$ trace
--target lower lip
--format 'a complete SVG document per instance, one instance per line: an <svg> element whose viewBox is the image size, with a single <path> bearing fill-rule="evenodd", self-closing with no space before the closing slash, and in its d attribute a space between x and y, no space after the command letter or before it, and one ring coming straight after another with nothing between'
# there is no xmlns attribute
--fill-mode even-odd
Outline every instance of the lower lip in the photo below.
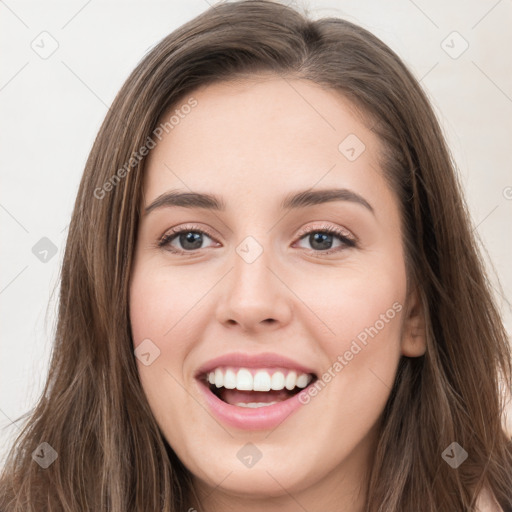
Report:
<svg viewBox="0 0 512 512"><path fill-rule="evenodd" d="M202 382L198 381L200 389L203 394L210 409L216 417L224 423L240 429L251 430L266 430L276 428L303 405L299 398L301 393L304 393L305 389L285 400L272 405L255 408L246 408L228 404L220 399Z"/></svg>

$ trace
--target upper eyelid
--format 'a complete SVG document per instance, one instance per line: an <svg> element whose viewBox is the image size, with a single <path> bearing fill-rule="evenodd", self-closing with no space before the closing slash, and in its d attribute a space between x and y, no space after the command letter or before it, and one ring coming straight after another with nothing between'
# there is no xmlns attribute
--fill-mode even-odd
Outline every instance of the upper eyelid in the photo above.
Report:
<svg viewBox="0 0 512 512"><path fill-rule="evenodd" d="M215 239L215 235L207 228L202 227L198 225L190 224L182 225L184 226L179 225L175 227L169 228L160 236L160 239L168 235L174 235L183 231L194 231L203 232L209 236ZM347 235L351 236L355 239L358 239L351 231L344 227L340 226L336 226L325 224L326 221L316 221L325 223L320 226L312 226L301 228L298 232L298 236L302 235L302 234L316 231L329 230L347 231Z"/></svg>
<svg viewBox="0 0 512 512"><path fill-rule="evenodd" d="M357 241L358 239L351 231L344 227L340 226L335 226L327 224L324 224L320 226L311 226L300 229L297 236L301 236L305 234L308 234L312 232L330 231L339 232L345 232L342 234L347 236L347 238L352 238Z"/></svg>
<svg viewBox="0 0 512 512"><path fill-rule="evenodd" d="M180 233L184 231L189 231L193 232L195 231L200 232L205 234L211 238L217 238L207 229L199 226L186 224L182 226L179 225L175 227L167 229L159 238L159 241L169 236L175 236Z"/></svg>

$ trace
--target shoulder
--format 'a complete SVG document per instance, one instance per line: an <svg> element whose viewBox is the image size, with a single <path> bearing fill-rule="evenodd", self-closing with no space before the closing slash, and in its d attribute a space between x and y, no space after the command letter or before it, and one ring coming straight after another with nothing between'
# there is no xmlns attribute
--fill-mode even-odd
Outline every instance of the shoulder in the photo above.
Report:
<svg viewBox="0 0 512 512"><path fill-rule="evenodd" d="M476 512L504 512L500 505L498 503L493 494L489 491L487 487L484 487L480 493L477 500L476 505Z"/></svg>

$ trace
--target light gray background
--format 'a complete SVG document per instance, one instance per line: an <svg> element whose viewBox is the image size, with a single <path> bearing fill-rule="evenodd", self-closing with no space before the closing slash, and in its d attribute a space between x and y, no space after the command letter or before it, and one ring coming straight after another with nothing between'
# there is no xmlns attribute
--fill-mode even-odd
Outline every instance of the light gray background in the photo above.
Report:
<svg viewBox="0 0 512 512"><path fill-rule="evenodd" d="M79 181L90 147L109 106L125 79L145 53L169 32L209 7L205 0L154 2L105 0L70 0L58 2L0 0L0 41L3 56L0 66L1 165L0 220L2 233L0 279L1 337L0 381L0 462L19 427L10 421L34 407L46 377L54 327L58 277L68 225ZM512 47L512 0L460 0L326 1L298 0L294 4L309 8L315 17L340 16L365 26L392 47L406 62L427 91L435 107L460 170L475 227L486 248L491 274L509 334L512 314L505 298L512 298L512 277L511 258L512 178L510 153L512 145L512 68L509 55ZM42 263L31 250L42 237L48 237L57 248L57 254ZM59 46L51 56L40 54L51 49L54 44ZM466 45L470 45L458 58L454 58Z"/></svg>

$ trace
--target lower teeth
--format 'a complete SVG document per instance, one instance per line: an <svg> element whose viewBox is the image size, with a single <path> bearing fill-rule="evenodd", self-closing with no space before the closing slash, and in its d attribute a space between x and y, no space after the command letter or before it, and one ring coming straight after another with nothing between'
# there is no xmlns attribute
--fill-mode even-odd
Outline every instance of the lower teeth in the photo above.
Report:
<svg viewBox="0 0 512 512"><path fill-rule="evenodd" d="M256 408L268 406L272 405L277 403L277 401L272 401L274 402L263 403L259 402L259 403L254 402L250 403L237 403L234 405L241 407Z"/></svg>

